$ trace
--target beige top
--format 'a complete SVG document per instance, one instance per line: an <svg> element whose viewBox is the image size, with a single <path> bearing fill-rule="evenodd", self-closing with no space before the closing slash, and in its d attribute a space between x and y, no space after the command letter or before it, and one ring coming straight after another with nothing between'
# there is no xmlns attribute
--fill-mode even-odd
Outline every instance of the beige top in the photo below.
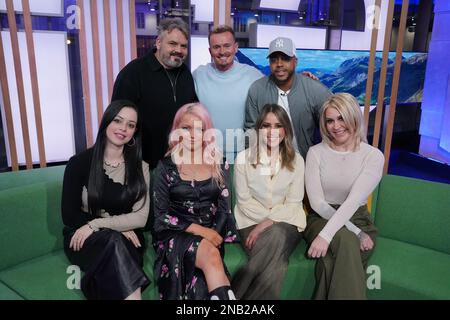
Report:
<svg viewBox="0 0 450 320"><path fill-rule="evenodd" d="M384 164L384 156L378 149L371 146L366 143L361 143L359 149L354 152L339 152L334 150L325 143L323 142L310 148L307 155L305 180L307 193L312 209L324 218L329 220L319 235L330 243L338 230L348 223L350 219L359 207L367 203L368 197L378 184L381 178ZM336 210L329 204L336 204L341 206Z"/></svg>
<svg viewBox="0 0 450 320"><path fill-rule="evenodd" d="M249 160L250 154L250 149L246 149L238 154L235 161L234 170L234 188L236 196L236 204L234 210L235 217L238 229L245 228L259 223L267 218L277 222L285 222L290 224L296 226L299 232L304 231L306 224L306 218L302 202L304 194L304 160L297 152L294 162L295 171L291 172L286 168L282 168L278 163L272 177L269 161L259 164L254 168Z"/></svg>
<svg viewBox="0 0 450 320"><path fill-rule="evenodd" d="M142 164L144 179L147 186L147 192L146 196L136 202L133 206L132 212L124 214L111 216L106 212L103 209L100 214L102 218L97 218L87 223L95 230L102 228L106 228L122 232L144 227L147 221L150 205L150 197L149 193L150 179L149 164L143 161ZM107 176L115 182L118 183L124 184L125 170L125 164L123 163L116 167L104 165L104 168ZM88 196L86 187L84 185L82 193L82 209L84 212L88 212Z"/></svg>

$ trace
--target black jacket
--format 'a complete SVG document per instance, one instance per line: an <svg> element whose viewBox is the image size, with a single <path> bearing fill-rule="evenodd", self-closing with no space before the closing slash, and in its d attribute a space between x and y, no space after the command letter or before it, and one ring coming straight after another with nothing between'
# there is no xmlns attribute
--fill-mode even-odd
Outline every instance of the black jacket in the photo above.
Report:
<svg viewBox="0 0 450 320"><path fill-rule="evenodd" d="M142 57L134 60L129 63L120 71L115 82L112 96L112 100L125 99L132 101L138 106L139 114L143 124L142 132L143 148L143 160L149 163L151 169L155 168L159 160L162 159L168 148L168 136L175 114L180 107L187 103L198 101L195 91L194 82L190 71L184 63L181 67L172 70L173 78L173 87L167 71L159 62L153 51Z"/></svg>

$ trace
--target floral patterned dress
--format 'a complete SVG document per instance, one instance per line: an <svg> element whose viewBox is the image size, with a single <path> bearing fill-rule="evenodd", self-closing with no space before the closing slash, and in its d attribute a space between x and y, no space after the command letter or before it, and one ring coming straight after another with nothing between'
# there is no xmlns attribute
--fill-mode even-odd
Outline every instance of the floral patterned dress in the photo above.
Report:
<svg viewBox="0 0 450 320"><path fill-rule="evenodd" d="M222 168L226 184L219 186L212 178L202 181L188 181L182 180L176 166L169 156L159 162L153 178L154 222L153 228L154 246L157 255L154 268L156 281L158 286L161 299L177 300L190 299L200 300L209 299L206 281L202 271L195 267L195 262L197 250L202 237L184 231L193 223L216 230L224 238L224 242L232 242L236 240L236 231L234 219L231 212L231 195L229 191L229 166L225 163ZM222 243L220 251L223 258L224 252Z"/></svg>

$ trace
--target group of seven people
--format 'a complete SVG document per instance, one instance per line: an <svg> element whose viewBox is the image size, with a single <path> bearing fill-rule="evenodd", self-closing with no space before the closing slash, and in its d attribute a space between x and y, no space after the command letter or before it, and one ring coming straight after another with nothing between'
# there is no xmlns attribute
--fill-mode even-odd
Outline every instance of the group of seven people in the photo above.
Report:
<svg viewBox="0 0 450 320"><path fill-rule="evenodd" d="M295 46L290 38L278 37L271 42L268 55L271 74L265 77L255 68L235 61L237 46L233 30L226 26L215 27L208 36L212 63L199 67L192 75L184 62L187 55L188 26L179 18L161 20L155 49L143 57L132 61L117 76L110 105L105 109L94 146L68 160L64 176L62 202L64 249L69 260L85 272L80 286L87 299L141 299L143 291L152 281L156 281L161 299L279 299L290 256L303 237L309 245L307 255L316 260L314 299L366 299L365 268L374 248L377 232L367 208L367 199L380 181L384 162L383 153L368 144L359 103L348 93L333 94L310 73L297 74ZM224 247L226 242L240 242L248 257L248 262L231 278L224 262ZM144 250L156 250L153 280L144 273L143 263ZM153 249L146 248L143 230L147 226L151 229ZM320 130L321 142L315 145L315 130ZM232 209L232 195L236 203Z"/></svg>

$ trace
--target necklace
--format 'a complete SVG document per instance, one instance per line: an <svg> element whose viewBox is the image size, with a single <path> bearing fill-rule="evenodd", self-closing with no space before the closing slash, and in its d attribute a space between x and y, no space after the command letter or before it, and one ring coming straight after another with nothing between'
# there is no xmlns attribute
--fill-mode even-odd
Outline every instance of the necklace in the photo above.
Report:
<svg viewBox="0 0 450 320"><path fill-rule="evenodd" d="M123 159L120 160L116 162L109 162L108 160L104 159L104 164L109 167L116 168L120 166L124 161Z"/></svg>
<svg viewBox="0 0 450 320"><path fill-rule="evenodd" d="M290 90L286 91L282 91L281 89L277 89L279 90L279 101L280 101L282 105L281 105L289 115L290 116L289 112L288 99L288 95Z"/></svg>

